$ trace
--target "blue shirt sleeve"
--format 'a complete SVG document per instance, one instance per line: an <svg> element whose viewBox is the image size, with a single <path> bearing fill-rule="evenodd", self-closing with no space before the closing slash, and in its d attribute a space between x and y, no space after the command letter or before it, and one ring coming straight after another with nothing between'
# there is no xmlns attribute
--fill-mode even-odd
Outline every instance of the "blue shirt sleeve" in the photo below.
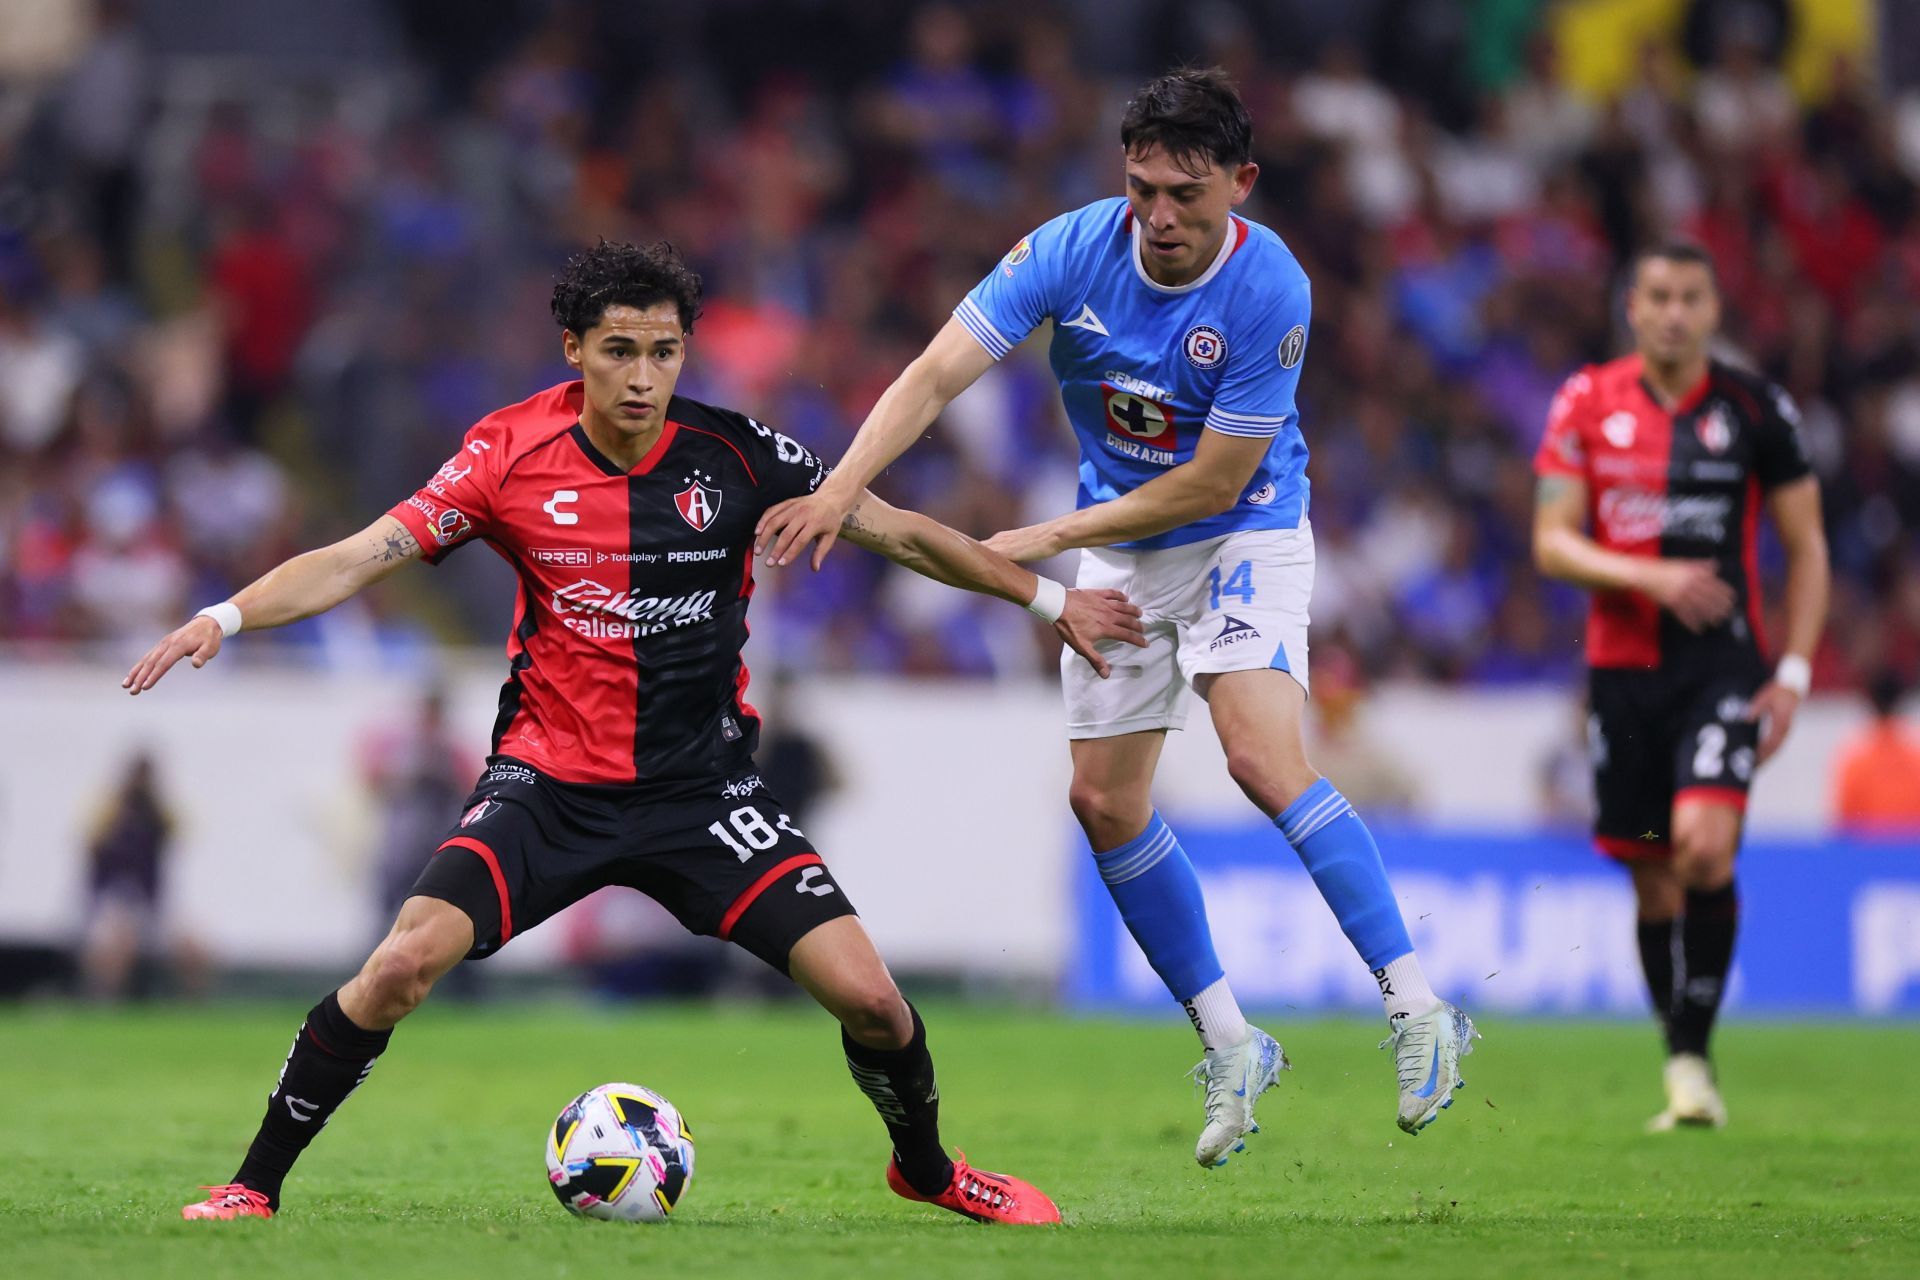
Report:
<svg viewBox="0 0 1920 1280"><path fill-rule="evenodd" d="M1263 308L1243 334L1233 335L1232 349L1204 426L1224 434L1245 437L1272 437L1298 421L1295 399L1310 323L1310 286L1303 273L1273 305Z"/></svg>
<svg viewBox="0 0 1920 1280"><path fill-rule="evenodd" d="M1053 311L1052 291L1067 251L1066 217L1053 219L1019 241L955 309L954 316L995 360L1002 359Z"/></svg>

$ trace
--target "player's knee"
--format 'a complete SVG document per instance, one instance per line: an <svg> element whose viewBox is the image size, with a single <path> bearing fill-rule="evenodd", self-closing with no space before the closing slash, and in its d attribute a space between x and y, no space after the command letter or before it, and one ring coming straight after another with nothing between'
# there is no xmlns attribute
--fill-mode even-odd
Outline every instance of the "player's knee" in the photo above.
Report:
<svg viewBox="0 0 1920 1280"><path fill-rule="evenodd" d="M1301 755L1296 761L1275 756L1269 751L1236 745L1226 747L1226 760L1229 776L1248 798L1272 815L1283 812L1318 780L1319 776Z"/></svg>
<svg viewBox="0 0 1920 1280"><path fill-rule="evenodd" d="M1078 822L1097 848L1111 847L1130 839L1144 829L1151 814L1151 803L1129 790L1120 790L1076 778L1069 787L1069 804Z"/></svg>
<svg viewBox="0 0 1920 1280"><path fill-rule="evenodd" d="M1680 823L1673 835L1673 870L1680 883L1687 889L1718 888L1730 879L1737 842L1737 828L1728 828L1725 823Z"/></svg>
<svg viewBox="0 0 1920 1280"><path fill-rule="evenodd" d="M389 938L376 953L368 967L370 994L374 1003L384 1012L396 1019L409 1013L424 1001L444 967L441 960L423 940L405 933Z"/></svg>
<svg viewBox="0 0 1920 1280"><path fill-rule="evenodd" d="M849 1034L857 1041L872 1048L893 1049L904 1047L912 1038L912 1019L903 996L890 980L866 986L847 995L839 1004L837 1015Z"/></svg>

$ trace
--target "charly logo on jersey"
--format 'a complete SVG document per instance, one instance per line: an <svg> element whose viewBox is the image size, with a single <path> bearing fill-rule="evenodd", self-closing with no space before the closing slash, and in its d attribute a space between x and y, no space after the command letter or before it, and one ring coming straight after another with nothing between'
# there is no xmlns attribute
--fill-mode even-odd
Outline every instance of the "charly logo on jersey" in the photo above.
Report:
<svg viewBox="0 0 1920 1280"><path fill-rule="evenodd" d="M1622 410L1609 415L1601 423L1601 432L1606 441L1615 448L1626 449L1632 447L1637 430L1637 420L1631 412Z"/></svg>
<svg viewBox="0 0 1920 1280"><path fill-rule="evenodd" d="M711 485L712 476L696 471L691 475L682 477L688 487L673 496L675 507L685 522L697 532L704 532L716 519L723 497L721 491Z"/></svg>
<svg viewBox="0 0 1920 1280"><path fill-rule="evenodd" d="M542 510L552 517L554 523L559 526L570 526L578 523L580 518L578 514L563 508L579 500L578 492L570 489L556 490L549 500L542 505Z"/></svg>
<svg viewBox="0 0 1920 1280"><path fill-rule="evenodd" d="M1303 358L1307 337L1306 327L1296 324L1283 338L1278 348L1277 355L1279 364L1284 368L1290 369L1298 366Z"/></svg>
<svg viewBox="0 0 1920 1280"><path fill-rule="evenodd" d="M1732 420L1724 406L1716 403L1713 407L1698 417L1695 424L1696 435L1702 445L1716 455L1725 453L1734 442L1736 431Z"/></svg>
<svg viewBox="0 0 1920 1280"><path fill-rule="evenodd" d="M1197 369L1208 370L1218 367L1226 358L1227 344L1225 337L1216 328L1206 325L1195 325L1185 333L1182 343L1183 353L1188 362Z"/></svg>

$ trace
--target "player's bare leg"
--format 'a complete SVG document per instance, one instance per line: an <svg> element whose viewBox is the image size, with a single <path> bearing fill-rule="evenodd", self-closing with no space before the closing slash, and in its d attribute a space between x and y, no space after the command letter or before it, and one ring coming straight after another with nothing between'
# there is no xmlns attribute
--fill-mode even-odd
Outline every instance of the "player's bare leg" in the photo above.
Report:
<svg viewBox="0 0 1920 1280"><path fill-rule="evenodd" d="M272 1216L278 1206L281 1184L297 1158L347 1097L364 1081L387 1043L392 1028L425 999L435 982L464 958L475 940L472 920L459 908L438 899L416 896L405 901L393 927L352 981L314 1006L298 1031L258 1131L241 1166L229 1184L209 1187L207 1200L183 1206L182 1215L190 1220Z"/></svg>
<svg viewBox="0 0 1920 1280"><path fill-rule="evenodd" d="M906 1198L938 1205L978 1221L1027 1224L1058 1223L1060 1214L1048 1196L1020 1178L971 1168L963 1155L949 1160L938 1135L938 1086L923 1022L895 985L879 953L857 917L848 915L823 923L802 936L789 953L788 968L794 980L842 1023L843 1046L853 1078L877 1109L894 1145L886 1176L890 1189Z"/></svg>
<svg viewBox="0 0 1920 1280"><path fill-rule="evenodd" d="M1464 1012L1434 995L1420 966L1372 836L1342 795L1313 769L1306 756L1302 728L1306 691L1285 669L1263 668L1201 675L1194 686L1206 700L1232 777L1251 801L1279 827L1300 858L1349 939L1379 985L1393 1034L1380 1046L1392 1052L1399 1088L1397 1124L1408 1133L1418 1132L1451 1105L1453 1092L1463 1085L1457 1060L1470 1051L1477 1034Z"/></svg>
<svg viewBox="0 0 1920 1280"><path fill-rule="evenodd" d="M1202 1042L1205 1058L1192 1072L1205 1091L1205 1122L1195 1149L1195 1160L1205 1168L1225 1164L1232 1153L1245 1150L1245 1135L1259 1131L1253 1115L1256 1100L1288 1064L1273 1037L1247 1024L1215 954L1198 879L1173 833L1154 810L1150 799L1151 781L1164 744L1165 730L1150 730L1070 741L1074 769L1069 801L1094 853L1097 867L1127 927L1172 996L1182 1004Z"/></svg>
<svg viewBox="0 0 1920 1280"><path fill-rule="evenodd" d="M1709 1041L1730 968L1737 925L1738 902L1732 870L1742 827L1742 810L1731 804L1681 792L1673 809L1671 887L1666 892L1669 904L1678 898L1679 945L1668 1036L1670 1055L1664 1072L1668 1107L1648 1127L1658 1132L1680 1126L1721 1127L1728 1117L1710 1060Z"/></svg>

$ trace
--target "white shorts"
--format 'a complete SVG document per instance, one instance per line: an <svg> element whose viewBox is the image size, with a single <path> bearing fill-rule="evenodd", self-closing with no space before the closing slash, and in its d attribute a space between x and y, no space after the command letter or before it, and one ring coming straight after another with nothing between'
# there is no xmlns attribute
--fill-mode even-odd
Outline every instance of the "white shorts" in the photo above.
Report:
<svg viewBox="0 0 1920 1280"><path fill-rule="evenodd" d="M1308 612L1316 558L1310 526L1289 530L1251 530L1164 550L1136 552L1094 547L1083 551L1076 587L1119 589L1142 609L1148 643L1145 649L1113 641L1099 646L1113 673L1104 681L1070 649L1063 654L1063 686L1070 739L1102 738L1146 730L1181 728L1185 718L1184 691L1199 675L1265 668L1287 671L1304 689L1308 687Z"/></svg>

